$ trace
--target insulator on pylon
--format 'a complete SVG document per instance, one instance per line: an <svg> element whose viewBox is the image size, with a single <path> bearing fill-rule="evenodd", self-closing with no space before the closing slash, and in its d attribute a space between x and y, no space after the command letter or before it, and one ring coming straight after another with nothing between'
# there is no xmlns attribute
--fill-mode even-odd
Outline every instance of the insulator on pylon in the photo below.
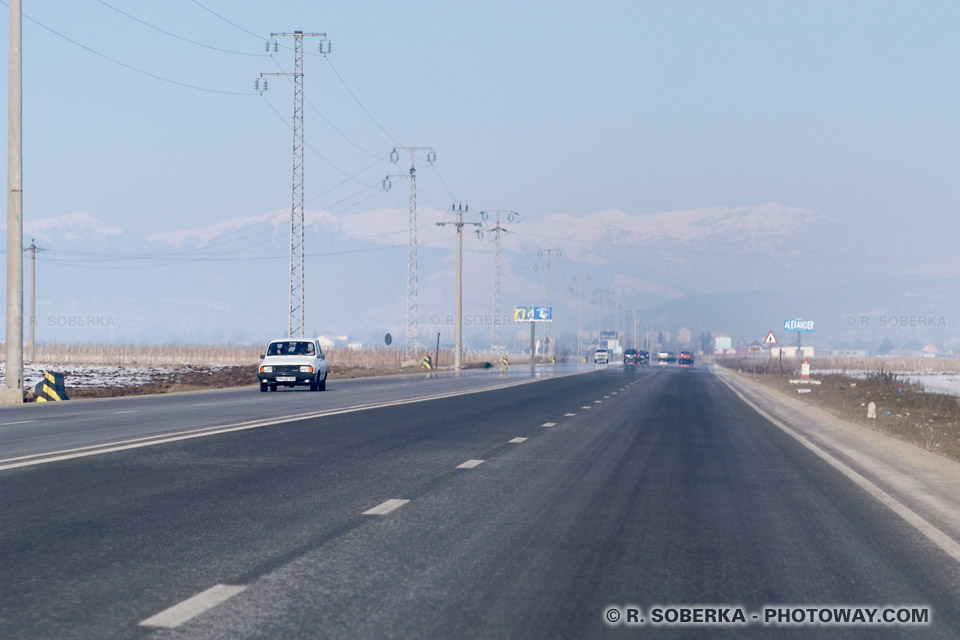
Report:
<svg viewBox="0 0 960 640"><path fill-rule="evenodd" d="M427 161L431 164L435 163L436 157L436 153L432 150L428 152L427 157Z"/></svg>
<svg viewBox="0 0 960 640"><path fill-rule="evenodd" d="M392 182L389 177L385 177L382 183L382 186L385 191L390 189L392 186Z"/></svg>
<svg viewBox="0 0 960 640"><path fill-rule="evenodd" d="M399 154L396 148L394 148L390 155L390 161L396 164L399 160Z"/></svg>
<svg viewBox="0 0 960 640"><path fill-rule="evenodd" d="M319 53L323 55L329 54L332 49L332 45L330 41L324 37L319 40Z"/></svg>

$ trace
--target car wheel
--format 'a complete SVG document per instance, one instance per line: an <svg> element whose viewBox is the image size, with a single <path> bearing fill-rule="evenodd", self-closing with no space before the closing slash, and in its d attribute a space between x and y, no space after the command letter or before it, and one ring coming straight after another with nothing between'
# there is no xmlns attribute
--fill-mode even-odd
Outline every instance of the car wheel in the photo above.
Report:
<svg viewBox="0 0 960 640"><path fill-rule="evenodd" d="M313 391L317 391L319 387L319 382L315 379L310 381L309 390L313 392Z"/></svg>
<svg viewBox="0 0 960 640"><path fill-rule="evenodd" d="M266 392L268 389L268 383L264 382L261 381L259 385L260 391L261 392Z"/></svg>
<svg viewBox="0 0 960 640"><path fill-rule="evenodd" d="M325 391L326 389L327 375L325 374L323 379L319 382L318 387L319 391Z"/></svg>
<svg viewBox="0 0 960 640"><path fill-rule="evenodd" d="M271 392L276 392L277 390L277 384L275 383L273 383L269 385L269 388Z"/></svg>

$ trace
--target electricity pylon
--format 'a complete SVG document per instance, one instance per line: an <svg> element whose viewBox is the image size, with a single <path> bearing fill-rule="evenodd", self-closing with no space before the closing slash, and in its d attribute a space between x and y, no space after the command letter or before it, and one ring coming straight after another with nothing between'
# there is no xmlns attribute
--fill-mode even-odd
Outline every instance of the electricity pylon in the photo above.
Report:
<svg viewBox="0 0 960 640"><path fill-rule="evenodd" d="M599 303L598 326L598 346L602 338L603 308L604 310L603 301L604 295L610 296L615 295L613 291L606 289L598 289L594 290L595 300Z"/></svg>
<svg viewBox="0 0 960 640"><path fill-rule="evenodd" d="M409 174L396 174L385 176L382 187L387 191L392 185L391 178L408 178L410 184L409 207L408 265L407 274L405 324L405 357L409 358L416 355L419 348L418 339L418 275L417 252L417 221L416 198L416 151L427 151L427 161L431 164L436 160L436 154L431 147L395 147L391 153L391 160L396 164L399 160L399 150L410 151L410 167Z"/></svg>
<svg viewBox="0 0 960 640"><path fill-rule="evenodd" d="M505 214L508 222L514 222L520 219L520 214L511 210L485 210L480 213L482 219L486 220L489 215L495 215L495 226L487 231L494 233L495 250L494 265L494 280L491 337L491 351L497 352L502 349L501 340L501 250L501 233L507 232L507 229L501 226L501 214Z"/></svg>
<svg viewBox="0 0 960 640"><path fill-rule="evenodd" d="M259 78L255 83L255 90L266 91L268 86L265 77L272 76L291 77L293 86L293 145L290 244L290 260L288 337L303 337L305 324L304 232L304 161L303 58L303 37L320 37L319 53L325 55L330 52L330 45L325 33L305 33L301 31L295 31L291 33L271 33L271 40L280 37L294 37L294 73L261 73ZM267 41L267 51L272 54L278 50L275 40Z"/></svg>

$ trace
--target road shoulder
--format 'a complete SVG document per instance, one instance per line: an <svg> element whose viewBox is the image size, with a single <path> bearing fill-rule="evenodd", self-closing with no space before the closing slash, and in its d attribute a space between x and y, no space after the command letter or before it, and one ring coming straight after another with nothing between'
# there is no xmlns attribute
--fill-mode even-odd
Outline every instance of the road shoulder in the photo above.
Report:
<svg viewBox="0 0 960 640"><path fill-rule="evenodd" d="M902 441L843 420L820 408L812 407L733 372L714 367L712 372L745 399L787 427L786 431L798 439L803 438L842 463L960 545L960 464Z"/></svg>

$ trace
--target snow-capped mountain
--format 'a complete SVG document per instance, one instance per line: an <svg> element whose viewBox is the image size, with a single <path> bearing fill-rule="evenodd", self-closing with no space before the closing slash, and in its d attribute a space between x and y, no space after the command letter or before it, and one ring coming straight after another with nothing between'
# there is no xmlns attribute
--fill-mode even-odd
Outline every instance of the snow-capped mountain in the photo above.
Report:
<svg viewBox="0 0 960 640"><path fill-rule="evenodd" d="M515 305L546 304L546 263L541 251L552 248L551 302L554 307L553 335L568 335L577 328L580 284L575 275L590 277L584 284L584 326L593 329L599 325L595 291L606 290L604 327L612 328L615 295L623 309L645 309L645 317L669 330L687 326L697 331L714 329L749 334L757 317L793 317L813 308L850 307L849 313L860 313L856 284L904 272L904 265L861 251L857 231L820 212L767 203L748 207L723 207L644 214L612 210L579 215L556 213L502 225L501 312L508 315ZM38 256L38 341L136 340L149 341L259 341L285 333L289 270L289 212L275 211L256 216L228 218L212 224L137 234L103 222L87 212L25 222L25 238L35 238L43 250ZM388 331L403 336L409 227L406 209L381 209L348 215L309 210L305 224L307 325L313 332L357 335L367 341ZM434 224L451 218L449 213L423 207L418 210L419 316L422 336L452 334L455 235L452 228ZM489 338L493 280L493 221L470 215L487 230L481 238L471 233L464 236L464 290L467 340L482 345ZM897 285L922 291L924 298L904 298L907 308L930 308L924 301L939 289L936 281L918 287L916 278ZM953 328L959 323L950 304L941 304ZM839 306L828 302L832 291L845 291ZM919 271L930 266L916 260L906 267Z"/></svg>

